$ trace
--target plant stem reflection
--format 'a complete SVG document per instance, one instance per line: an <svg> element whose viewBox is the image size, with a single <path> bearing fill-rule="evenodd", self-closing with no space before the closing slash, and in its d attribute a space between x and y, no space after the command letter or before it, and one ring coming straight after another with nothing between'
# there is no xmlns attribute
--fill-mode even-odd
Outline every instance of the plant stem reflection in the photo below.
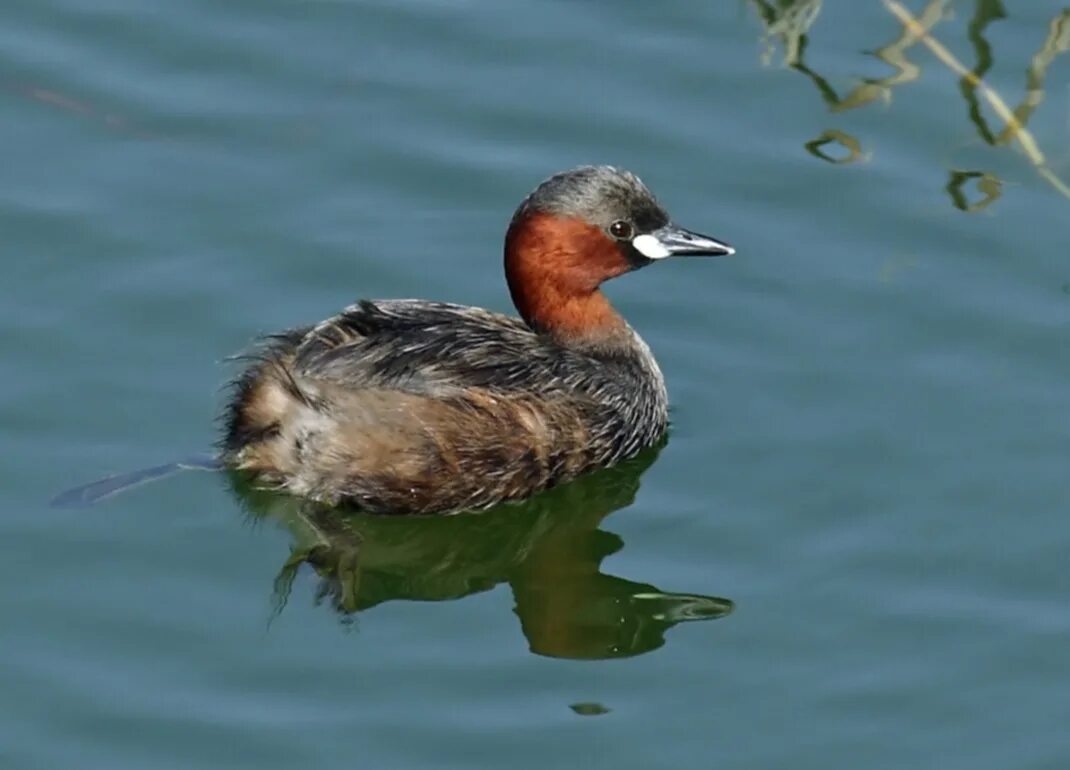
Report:
<svg viewBox="0 0 1070 770"><path fill-rule="evenodd" d="M884 78L866 78L842 97L830 83L835 79L817 72L804 62L811 29L818 22L823 0L750 0L764 28L762 64L770 65L774 40L782 47L784 65L805 75L815 86L831 113L842 113L875 103L890 104L894 88L919 79L923 68L908 58L908 51L920 44L959 78L958 89L966 104L966 114L984 144L994 147L1016 144L1040 177L1060 194L1070 199L1070 187L1053 169L1027 124L1045 98L1044 82L1049 68L1058 56L1070 50L1070 9L1059 11L1049 20L1046 37L1026 67L1025 94L1013 109L1000 93L984 80L994 63L994 50L986 35L988 26L1008 16L1002 0L976 0L965 32L976 63L968 68L937 36L937 27L952 17L950 0L929 0L916 15L898 0L880 0L882 6L901 26L895 40L868 53L895 70ZM837 127L805 143L806 150L820 159L840 164L868 158L860 149L864 142ZM985 180L984 197L979 204L965 205L961 193L962 171L952 170L945 186L958 210L979 212L996 200L1002 192L1002 184L990 171L969 172L969 177ZM817 150L831 135L845 148L855 147L845 159L834 159ZM1002 127L994 130L985 116L982 103L1001 121Z"/></svg>

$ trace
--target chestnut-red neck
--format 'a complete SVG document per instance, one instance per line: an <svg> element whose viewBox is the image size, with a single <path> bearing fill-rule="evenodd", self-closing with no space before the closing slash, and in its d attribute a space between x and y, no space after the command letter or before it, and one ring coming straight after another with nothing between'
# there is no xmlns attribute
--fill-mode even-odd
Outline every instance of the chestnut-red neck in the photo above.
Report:
<svg viewBox="0 0 1070 770"><path fill-rule="evenodd" d="M512 299L521 316L533 330L550 335L561 342L578 344L612 340L626 332L626 324L599 290L600 283L630 270L629 263L614 241L599 228L579 219L537 212L518 217L510 226L505 243L505 272Z"/></svg>

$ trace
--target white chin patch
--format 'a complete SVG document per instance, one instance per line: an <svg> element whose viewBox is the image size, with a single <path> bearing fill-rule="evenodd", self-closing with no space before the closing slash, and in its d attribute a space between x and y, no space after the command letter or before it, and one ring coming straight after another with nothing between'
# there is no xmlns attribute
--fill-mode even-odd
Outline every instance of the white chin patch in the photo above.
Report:
<svg viewBox="0 0 1070 770"><path fill-rule="evenodd" d="M671 252L654 236L647 234L642 234L633 238L631 242L634 247L643 255L648 258L654 260L662 259L670 256Z"/></svg>

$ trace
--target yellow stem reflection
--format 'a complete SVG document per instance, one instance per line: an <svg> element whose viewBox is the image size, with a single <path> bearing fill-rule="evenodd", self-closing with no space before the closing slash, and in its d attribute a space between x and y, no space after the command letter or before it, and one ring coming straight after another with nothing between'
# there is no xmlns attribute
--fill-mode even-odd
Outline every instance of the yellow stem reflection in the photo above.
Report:
<svg viewBox="0 0 1070 770"><path fill-rule="evenodd" d="M1070 199L1070 188L1047 166L1047 162L1035 139L999 94L986 83L974 72L966 67L941 43L897 0L883 0L885 7L898 18L905 28L918 37L937 58L983 96L1005 125L1006 141L1016 139L1026 155L1041 176L1059 192Z"/></svg>
<svg viewBox="0 0 1070 770"><path fill-rule="evenodd" d="M921 69L906 58L906 51L921 41L937 23L945 17L947 0L931 0L916 20L916 24L910 27L904 26L903 31L897 40L873 52L873 56L880 59L895 69L895 74L878 80L866 80L834 106L833 111L844 111L861 107L879 98L890 99L893 87L916 80L920 75Z"/></svg>

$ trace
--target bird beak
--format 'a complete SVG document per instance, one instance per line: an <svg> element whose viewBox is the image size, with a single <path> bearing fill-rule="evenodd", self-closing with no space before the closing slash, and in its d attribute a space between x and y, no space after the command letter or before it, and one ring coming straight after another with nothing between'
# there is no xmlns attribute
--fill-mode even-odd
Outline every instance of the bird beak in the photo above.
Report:
<svg viewBox="0 0 1070 770"><path fill-rule="evenodd" d="M649 259L657 260L672 256L714 256L731 255L735 253L735 249L722 241L690 231L670 223L649 233L641 234L632 238L632 244L641 254Z"/></svg>

